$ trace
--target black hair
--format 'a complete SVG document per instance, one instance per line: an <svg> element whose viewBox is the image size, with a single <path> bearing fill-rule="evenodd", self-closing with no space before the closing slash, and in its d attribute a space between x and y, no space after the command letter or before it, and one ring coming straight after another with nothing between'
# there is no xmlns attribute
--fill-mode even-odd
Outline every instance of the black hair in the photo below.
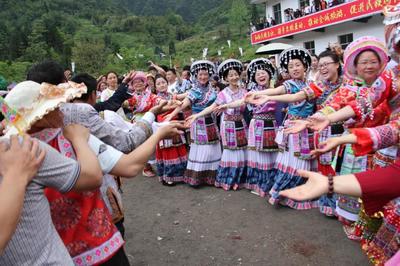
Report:
<svg viewBox="0 0 400 266"><path fill-rule="evenodd" d="M165 76L161 75L162 74L157 74L155 77L155 81L160 78L164 79L168 84L168 82Z"/></svg>
<svg viewBox="0 0 400 266"><path fill-rule="evenodd" d="M367 50L364 50L357 55L354 60L354 66L357 66L359 58L361 55L362 54L365 52L371 52L377 57L380 64L382 63L381 60L381 59L378 53L374 50L370 49L365 49Z"/></svg>
<svg viewBox="0 0 400 266"><path fill-rule="evenodd" d="M183 71L189 71L190 73L190 65L186 65L183 67Z"/></svg>
<svg viewBox="0 0 400 266"><path fill-rule="evenodd" d="M80 73L78 74L73 76L71 80L72 81L78 83L83 83L85 84L87 88L87 92L80 97L75 99L80 99L84 101L86 101L88 100L90 95L97 90L97 83L96 79L92 76L86 73Z"/></svg>
<svg viewBox="0 0 400 266"><path fill-rule="evenodd" d="M341 65L339 56L335 53L328 49L319 54L318 58L320 59L324 57L330 57L333 61L335 63L339 64L339 66L337 70L338 74L338 76L341 76L342 74L342 67Z"/></svg>
<svg viewBox="0 0 400 266"><path fill-rule="evenodd" d="M316 59L319 60L319 56L317 56L317 55L312 53L311 56L312 57L318 58Z"/></svg>
<svg viewBox="0 0 400 266"><path fill-rule="evenodd" d="M184 71L185 72L186 71L188 74L190 78L191 76L190 68L189 70L183 70L182 73L182 75Z"/></svg>
<svg viewBox="0 0 400 266"><path fill-rule="evenodd" d="M118 75L115 71L111 71L107 72L107 74L105 75L106 79L108 79L108 75L112 73L116 75L117 78L117 80L119 76Z"/></svg>
<svg viewBox="0 0 400 266"><path fill-rule="evenodd" d="M241 74L238 70L238 69L233 68L229 68L225 70L222 75L224 80L226 80L227 77L230 70L235 70L240 77L240 73Z"/></svg>
<svg viewBox="0 0 400 266"><path fill-rule="evenodd" d="M296 56L292 56L288 62L287 67L287 73L289 69L289 61L296 59L299 60L302 64L306 72L308 70L308 66L307 65L303 60L303 58L299 55L294 55Z"/></svg>
<svg viewBox="0 0 400 266"><path fill-rule="evenodd" d="M157 71L157 69L153 66L149 66L148 68L148 72L153 71Z"/></svg>
<svg viewBox="0 0 400 266"><path fill-rule="evenodd" d="M160 66L166 73L168 70L170 68L164 65L160 65Z"/></svg>
<svg viewBox="0 0 400 266"><path fill-rule="evenodd" d="M66 80L64 73L64 69L61 65L56 62L52 60L46 60L32 66L29 70L27 74L27 80L30 80L39 83L45 82L48 83L55 85L65 82Z"/></svg>
<svg viewBox="0 0 400 266"><path fill-rule="evenodd" d="M176 70L174 68L170 68L165 72L172 72L175 76L176 74Z"/></svg>
<svg viewBox="0 0 400 266"><path fill-rule="evenodd" d="M153 79L154 83L156 79L153 75L147 75L146 77L148 80L149 77ZM157 73L156 76L158 75Z"/></svg>

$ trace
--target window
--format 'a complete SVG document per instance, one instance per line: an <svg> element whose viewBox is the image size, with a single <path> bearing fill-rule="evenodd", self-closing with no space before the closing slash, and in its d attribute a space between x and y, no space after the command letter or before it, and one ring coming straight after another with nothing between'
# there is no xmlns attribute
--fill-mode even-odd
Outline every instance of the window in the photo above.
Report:
<svg viewBox="0 0 400 266"><path fill-rule="evenodd" d="M299 0L299 4L300 8L301 9L307 6L310 6L310 1L308 0Z"/></svg>
<svg viewBox="0 0 400 266"><path fill-rule="evenodd" d="M308 50L311 54L315 54L315 43L314 41L310 41L308 42L304 42L304 48Z"/></svg>
<svg viewBox="0 0 400 266"><path fill-rule="evenodd" d="M273 6L274 20L275 20L276 24L281 24L282 22L281 5L279 2L278 4L277 4Z"/></svg>
<svg viewBox="0 0 400 266"><path fill-rule="evenodd" d="M350 44L353 40L353 34L351 33L349 34L347 34L338 36L338 39L340 44L343 50L344 49L349 45L347 44Z"/></svg>

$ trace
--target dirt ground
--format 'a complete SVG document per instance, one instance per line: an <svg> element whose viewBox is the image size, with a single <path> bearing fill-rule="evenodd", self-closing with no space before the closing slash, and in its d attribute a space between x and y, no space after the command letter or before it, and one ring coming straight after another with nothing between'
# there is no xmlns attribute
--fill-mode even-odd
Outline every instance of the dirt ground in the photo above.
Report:
<svg viewBox="0 0 400 266"><path fill-rule="evenodd" d="M172 187L162 186L156 178L138 177L132 180L125 181L123 185L123 194L125 213L126 238L127 243L125 248L132 265L298 265L369 265L367 258L362 252L358 244L347 239L338 221L324 216L316 210L306 211L297 211L283 207L273 207L265 200L245 190L227 192L213 187L194 189L182 184Z"/></svg>

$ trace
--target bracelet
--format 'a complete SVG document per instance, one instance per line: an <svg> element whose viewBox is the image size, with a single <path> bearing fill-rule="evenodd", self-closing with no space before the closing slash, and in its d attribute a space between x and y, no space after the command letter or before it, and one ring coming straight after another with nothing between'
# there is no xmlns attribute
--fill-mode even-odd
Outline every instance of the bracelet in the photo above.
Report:
<svg viewBox="0 0 400 266"><path fill-rule="evenodd" d="M328 175L328 191L327 196L328 198L332 198L334 193L334 186L333 175Z"/></svg>

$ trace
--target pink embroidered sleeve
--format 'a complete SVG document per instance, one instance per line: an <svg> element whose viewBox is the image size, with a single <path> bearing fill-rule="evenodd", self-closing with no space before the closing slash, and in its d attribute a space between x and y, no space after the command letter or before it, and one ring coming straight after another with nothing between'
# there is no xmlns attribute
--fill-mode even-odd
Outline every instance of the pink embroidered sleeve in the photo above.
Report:
<svg viewBox="0 0 400 266"><path fill-rule="evenodd" d="M215 102L218 105L222 105L227 103L226 98L223 91L222 91L218 93L217 98Z"/></svg>
<svg viewBox="0 0 400 266"><path fill-rule="evenodd" d="M392 146L397 144L399 140L399 121L395 121L384 125L373 128L362 128L352 129L351 131L357 138L357 143L352 145L355 155L358 156L364 155L378 150Z"/></svg>

